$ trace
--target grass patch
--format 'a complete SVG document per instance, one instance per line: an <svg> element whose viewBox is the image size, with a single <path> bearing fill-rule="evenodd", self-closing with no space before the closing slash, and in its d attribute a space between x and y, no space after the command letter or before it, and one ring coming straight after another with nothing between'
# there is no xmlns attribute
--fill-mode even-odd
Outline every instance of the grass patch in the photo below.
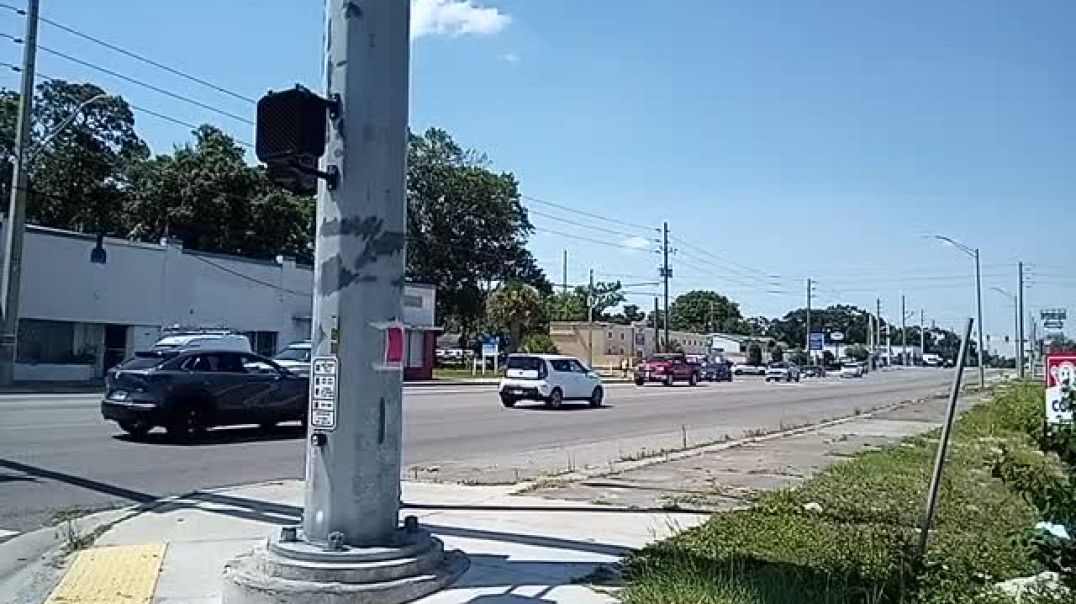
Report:
<svg viewBox="0 0 1076 604"><path fill-rule="evenodd" d="M625 601L632 603L764 604L790 602L829 604L1003 602L988 586L1001 580L1041 571L1023 537L1037 519L1036 510L991 472L1003 448L1035 454L1026 428L1041 418L1042 387L1024 384L999 388L991 402L965 412L955 427L927 558L921 564L914 556L918 524L937 444L937 431L906 439L885 448L862 453L824 472L797 488L762 494L750 509L715 514L706 524L649 547L628 559Z"/></svg>

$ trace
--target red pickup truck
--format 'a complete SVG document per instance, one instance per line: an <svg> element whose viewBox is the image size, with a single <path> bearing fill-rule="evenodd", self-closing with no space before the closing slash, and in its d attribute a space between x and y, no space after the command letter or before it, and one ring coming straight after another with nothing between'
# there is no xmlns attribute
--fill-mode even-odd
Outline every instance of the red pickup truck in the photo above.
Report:
<svg viewBox="0 0 1076 604"><path fill-rule="evenodd" d="M638 387L650 382L659 382L667 386L671 386L678 381L686 381L689 385L694 386L700 381L701 373L701 366L688 360L684 354L671 353L653 355L635 368L634 375L634 382Z"/></svg>

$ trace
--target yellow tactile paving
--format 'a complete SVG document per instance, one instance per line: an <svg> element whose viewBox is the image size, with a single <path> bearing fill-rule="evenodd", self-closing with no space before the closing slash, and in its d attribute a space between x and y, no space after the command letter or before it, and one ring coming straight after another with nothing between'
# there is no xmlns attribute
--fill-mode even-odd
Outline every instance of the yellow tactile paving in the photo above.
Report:
<svg viewBox="0 0 1076 604"><path fill-rule="evenodd" d="M151 601L165 551L166 544L157 544L101 547L80 552L69 570L47 600L45 604L147 604Z"/></svg>

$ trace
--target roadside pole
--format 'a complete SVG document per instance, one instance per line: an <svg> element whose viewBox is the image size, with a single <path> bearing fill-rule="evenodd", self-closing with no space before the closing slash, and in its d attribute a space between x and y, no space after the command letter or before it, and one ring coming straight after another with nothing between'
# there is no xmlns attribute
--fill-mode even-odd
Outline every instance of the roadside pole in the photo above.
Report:
<svg viewBox="0 0 1076 604"><path fill-rule="evenodd" d="M973 319L969 318L966 323L956 366L956 373L951 389L947 408L945 422L942 426L942 430L937 450L920 529L918 547L918 556L921 561L926 553L930 527L932 523L948 445L956 408L957 401L959 397L962 377L971 335Z"/></svg>
<svg viewBox="0 0 1076 604"><path fill-rule="evenodd" d="M592 268L589 272L589 281L587 294L588 332L588 342L587 349L588 369L593 370L593 337L594 321L593 317L594 297L594 272Z"/></svg>
<svg viewBox="0 0 1076 604"><path fill-rule="evenodd" d="M1025 380L1024 353L1024 266L1022 261L1018 263L1017 324L1017 338L1018 342L1017 351L1017 357L1018 377Z"/></svg>
<svg viewBox="0 0 1076 604"><path fill-rule="evenodd" d="M810 356L811 316L811 308L812 280L807 277L806 284L806 336L805 349Z"/></svg>
<svg viewBox="0 0 1076 604"><path fill-rule="evenodd" d="M662 243L663 265L662 275L663 279L664 315L664 345L667 349L669 345L670 320L669 305L669 282L671 275L671 271L669 265L669 226L667 221L663 223L662 234Z"/></svg>
<svg viewBox="0 0 1076 604"><path fill-rule="evenodd" d="M922 359L925 354L925 311L921 307L920 312L920 358Z"/></svg>
<svg viewBox="0 0 1076 604"><path fill-rule="evenodd" d="M320 185L317 203L309 436L307 440L304 508L301 527L284 527L255 552L235 559L225 567L224 604L340 603L356 601L403 602L434 592L456 578L468 565L460 554L445 555L441 543L420 527L413 516L399 523L402 426L402 354L406 332L401 321L405 260L406 204L405 176L409 65L409 1L397 0L364 3L361 9L351 0L326 0L326 97L339 96L341 109L330 125L322 166L340 171L336 186Z"/></svg>
<svg viewBox="0 0 1076 604"><path fill-rule="evenodd" d="M19 104L15 138L9 207L5 222L3 264L0 270L0 297L2 320L0 324L0 386L9 386L13 383L19 318L21 275L27 192L29 185L27 166L31 144L32 128L32 110L34 89L39 11L39 0L29 0L27 5Z"/></svg>
<svg viewBox="0 0 1076 604"><path fill-rule="evenodd" d="M907 314L905 304L905 297L902 293L901 298L901 317L902 341L901 364L903 366L907 366L907 358L908 354L907 345L907 331L906 322Z"/></svg>
<svg viewBox="0 0 1076 604"><path fill-rule="evenodd" d="M659 312L659 302L657 296L654 299L653 323L654 335L654 352L657 353L662 352L662 349L660 341L660 330L658 318Z"/></svg>
<svg viewBox="0 0 1076 604"><path fill-rule="evenodd" d="M975 247L973 255L975 262L976 287L977 321L978 338L977 342L978 348L978 353L977 357L978 365L979 385L980 389L985 387L985 377L984 354L985 341L983 337L982 295L980 256L980 250Z"/></svg>

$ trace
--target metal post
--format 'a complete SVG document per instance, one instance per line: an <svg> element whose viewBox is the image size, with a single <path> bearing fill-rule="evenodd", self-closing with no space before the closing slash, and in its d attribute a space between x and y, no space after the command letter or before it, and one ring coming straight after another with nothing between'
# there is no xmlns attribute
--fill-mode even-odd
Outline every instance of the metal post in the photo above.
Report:
<svg viewBox="0 0 1076 604"><path fill-rule="evenodd" d="M593 370L593 333L594 323L593 319L594 297L594 273L592 268L589 272L589 282L587 294L588 330L588 343L587 350L588 368Z"/></svg>
<svg viewBox="0 0 1076 604"><path fill-rule="evenodd" d="M568 250L564 249L563 252L562 275L562 293L567 294L568 290Z"/></svg>
<svg viewBox="0 0 1076 604"><path fill-rule="evenodd" d="M807 291L806 296L806 337L805 350L807 350L810 356L810 345L811 323L811 305L812 283L811 279L807 277L806 286Z"/></svg>
<svg viewBox="0 0 1076 604"><path fill-rule="evenodd" d="M980 262L980 250L975 247L974 252L976 280L977 322L978 339L977 343L978 347L978 362L979 388L985 388L985 382L984 351L985 342L983 335L982 296L982 292Z"/></svg>
<svg viewBox="0 0 1076 604"><path fill-rule="evenodd" d="M669 229L668 222L664 222L662 231L663 237L662 254L663 252L663 283L664 289L663 293L664 301L664 344L666 348L669 346L669 332L670 328L669 323L670 319L669 306L669 282L670 278L669 255Z"/></svg>
<svg viewBox="0 0 1076 604"><path fill-rule="evenodd" d="M918 548L918 555L921 560L926 552L930 528L932 523L943 470L946 452L954 419L956 406L959 395L963 371L966 359L973 320L969 318L966 324L956 366L956 372L950 393L945 422L942 426L942 431L937 451L925 506L925 511L920 528Z"/></svg>
<svg viewBox="0 0 1076 604"><path fill-rule="evenodd" d="M876 298L875 331L875 345L876 349L881 348L882 317L881 316L881 302L880 298ZM877 350L873 351L877 353Z"/></svg>
<svg viewBox="0 0 1076 604"><path fill-rule="evenodd" d="M1017 314L1017 338L1018 342L1017 351L1018 378L1025 379L1024 355L1024 279L1023 262L1019 262L1018 267Z"/></svg>
<svg viewBox="0 0 1076 604"><path fill-rule="evenodd" d="M920 358L922 359L925 354L925 312L922 308L920 311Z"/></svg>
<svg viewBox="0 0 1076 604"><path fill-rule="evenodd" d="M3 262L0 272L0 297L2 320L0 327L0 387L13 384L19 317L19 306L26 200L29 181L27 169L32 133L32 109L34 89L39 8L39 0L28 0L21 72L22 76L15 139L9 209L6 217Z"/></svg>

